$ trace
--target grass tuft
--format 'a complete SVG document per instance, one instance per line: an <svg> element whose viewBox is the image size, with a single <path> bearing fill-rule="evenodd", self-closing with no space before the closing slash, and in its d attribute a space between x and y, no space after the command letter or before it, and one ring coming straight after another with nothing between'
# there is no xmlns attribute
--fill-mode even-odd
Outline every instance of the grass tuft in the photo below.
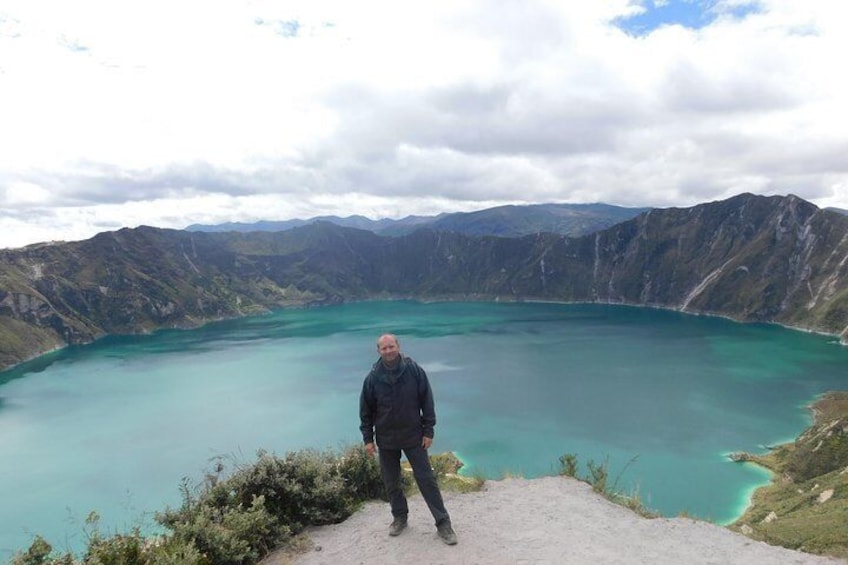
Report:
<svg viewBox="0 0 848 565"><path fill-rule="evenodd" d="M647 518L653 518L660 517L658 513L646 507L643 503L638 491L624 492L618 488L619 480L628 467L637 460L638 456L633 457L621 470L611 485L609 483L608 458L598 465L593 459L587 462L588 473L581 477L578 470L578 461L577 454L568 453L559 457L560 468L558 473L562 476L572 477L585 482L592 486L593 490L613 502L629 509Z"/></svg>

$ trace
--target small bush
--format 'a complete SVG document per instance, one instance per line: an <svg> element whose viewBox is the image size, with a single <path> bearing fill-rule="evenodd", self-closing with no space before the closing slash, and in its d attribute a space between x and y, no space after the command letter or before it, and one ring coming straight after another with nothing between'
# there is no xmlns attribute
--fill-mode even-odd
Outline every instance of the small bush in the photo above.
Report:
<svg viewBox="0 0 848 565"><path fill-rule="evenodd" d="M71 554L66 554L62 557L50 558L52 551L52 547L42 536L36 536L33 542L26 552L20 552L14 556L11 561L11 565L75 565Z"/></svg>
<svg viewBox="0 0 848 565"><path fill-rule="evenodd" d="M268 512L264 504L264 500L262 496L253 498L251 505L246 508L241 505L216 507L204 502L191 506L190 510L172 515L163 515L160 520L173 530L173 539L180 543L175 547L192 556L191 547L196 548L198 556L202 556L214 565L240 565L253 563L288 538L289 529L279 524L277 519ZM204 559L198 559L197 563L203 563Z"/></svg>
<svg viewBox="0 0 848 565"><path fill-rule="evenodd" d="M346 450L341 457L338 467L338 472L346 485L348 493L357 501L361 501L379 498L384 498L384 487L377 458L367 454L363 445L359 445Z"/></svg>
<svg viewBox="0 0 848 565"><path fill-rule="evenodd" d="M84 561L85 565L127 565L144 563L143 552L143 539L139 531L135 530L130 534L117 534L104 539L98 532L90 539Z"/></svg>
<svg viewBox="0 0 848 565"><path fill-rule="evenodd" d="M562 476L577 477L577 455L568 453L559 457L560 467L559 474Z"/></svg>
<svg viewBox="0 0 848 565"><path fill-rule="evenodd" d="M52 550L52 546L40 536L36 536L32 544L26 552L21 552L13 558L11 565L42 565L48 557Z"/></svg>
<svg viewBox="0 0 848 565"><path fill-rule="evenodd" d="M159 537L155 539L146 545L146 550L145 554L146 560L143 565L213 565L211 561L198 550L194 544L182 539L178 539L176 536L171 535Z"/></svg>
<svg viewBox="0 0 848 565"><path fill-rule="evenodd" d="M600 465L596 464L593 460L589 460L587 466L590 474L589 481L594 491L600 493L607 493L608 467L608 461L606 460Z"/></svg>
<svg viewBox="0 0 848 565"><path fill-rule="evenodd" d="M322 453L310 450L287 453L284 459L262 453L255 464L238 471L218 488L226 498L231 492L239 504L248 505L254 497L263 496L267 510L297 533L308 525L321 525L339 522L350 515L355 507L353 494L348 491L346 483L339 472L338 457L332 453Z"/></svg>
<svg viewBox="0 0 848 565"><path fill-rule="evenodd" d="M213 472L207 473L200 488L194 488L185 480L182 486L183 505L178 509L157 514L157 521L175 533L174 538L188 547L194 547L214 564L239 564L253 562L309 525L321 525L340 522L349 516L360 502L382 492L382 483L375 458L367 455L363 446L348 448L343 454L305 450L289 453L282 458L260 451L256 462L247 466L238 466L229 477L224 477L225 467L220 459L216 461Z"/></svg>
<svg viewBox="0 0 848 565"><path fill-rule="evenodd" d="M349 516L362 501L384 495L377 458L369 456L361 445L349 448L342 453L307 450L289 453L281 458L261 452L253 465L234 465L234 472L226 477L225 458L216 458L212 469L197 487L185 478L181 484L182 502L181 507L156 513L156 521L169 530L169 534L146 539L137 527L129 533L103 536L98 529L99 516L93 512L86 521L88 544L82 562L86 565L243 565L254 563L309 525L320 525L340 522ZM13 558L12 565L79 565L70 554L51 559L51 546L42 537L36 537L28 551L19 553Z"/></svg>

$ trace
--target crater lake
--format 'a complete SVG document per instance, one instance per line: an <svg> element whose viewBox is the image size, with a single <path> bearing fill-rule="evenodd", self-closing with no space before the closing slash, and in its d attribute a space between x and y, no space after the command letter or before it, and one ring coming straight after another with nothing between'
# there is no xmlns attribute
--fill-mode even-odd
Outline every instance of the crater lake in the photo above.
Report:
<svg viewBox="0 0 848 565"><path fill-rule="evenodd" d="M726 456L733 451L764 452L768 446L793 440L812 422L807 406L825 391L848 389L848 350L834 337L662 310L609 305L536 303L423 303L400 301L359 303L294 310L210 324L192 331L167 330L144 336L110 337L91 345L67 348L0 373L0 556L4 561L42 535L58 550L80 550L85 546L88 512L97 511L104 534L154 527L154 512L179 505L181 480L199 482L212 464L251 464L259 449L278 454L305 448L338 449L359 442L358 398L364 376L377 357L375 339L384 331L398 334L402 351L426 368L435 393L437 418L434 452L454 451L466 464L462 472L496 479L507 475L538 476L558 473L560 455L576 454L582 476L588 462L608 465L610 483L623 493L639 495L644 505L669 517L682 513L720 523L730 522L743 511L753 490L769 481L769 473L750 464L733 463Z"/></svg>

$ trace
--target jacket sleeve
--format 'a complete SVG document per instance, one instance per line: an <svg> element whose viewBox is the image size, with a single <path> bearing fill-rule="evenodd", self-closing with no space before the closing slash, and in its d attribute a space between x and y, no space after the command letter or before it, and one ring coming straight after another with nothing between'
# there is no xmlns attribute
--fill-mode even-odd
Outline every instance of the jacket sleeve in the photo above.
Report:
<svg viewBox="0 0 848 565"><path fill-rule="evenodd" d="M419 389L419 402L421 410L421 423L423 436L433 438L434 436L434 428L436 424L436 419L433 393L425 370L416 364L419 375L418 383Z"/></svg>
<svg viewBox="0 0 848 565"><path fill-rule="evenodd" d="M370 375L364 380L360 398L360 429L365 445L374 441L374 411L375 402L373 390L369 385L370 381Z"/></svg>

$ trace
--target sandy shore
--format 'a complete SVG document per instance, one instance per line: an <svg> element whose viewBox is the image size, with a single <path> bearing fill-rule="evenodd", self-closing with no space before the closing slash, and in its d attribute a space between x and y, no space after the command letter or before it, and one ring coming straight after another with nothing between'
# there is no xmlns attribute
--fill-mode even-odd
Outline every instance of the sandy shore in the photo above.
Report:
<svg viewBox="0 0 848 565"><path fill-rule="evenodd" d="M298 564L380 565L401 563L482 565L515 564L584 564L597 565L620 564L717 564L833 564L845 561L808 554L755 541L717 525L685 518L646 519L595 494L589 485L571 478L547 477L536 479L509 479L487 482L482 491L468 494L445 493L445 501L459 539L458 546L445 546L437 536L429 513L420 495L410 498L409 527L398 537L388 537L387 532L391 518L387 503L372 502L341 524L309 529L306 551L298 555L272 554L261 565Z"/></svg>

